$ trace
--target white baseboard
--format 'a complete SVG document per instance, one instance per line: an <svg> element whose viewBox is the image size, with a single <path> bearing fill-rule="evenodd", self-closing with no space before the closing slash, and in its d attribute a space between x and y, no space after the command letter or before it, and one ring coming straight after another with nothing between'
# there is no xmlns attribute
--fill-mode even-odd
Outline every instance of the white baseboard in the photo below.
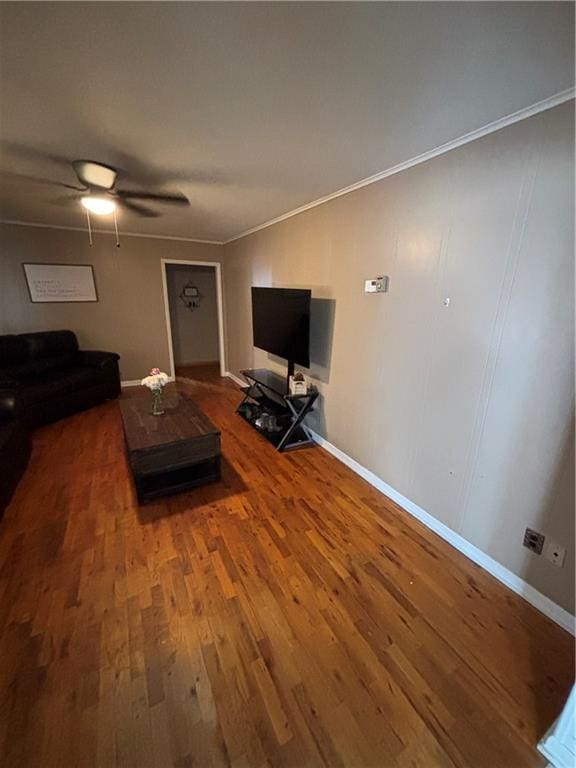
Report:
<svg viewBox="0 0 576 768"><path fill-rule="evenodd" d="M246 382L241 379L234 374L228 371L225 371L225 376L230 378L237 384L242 387L246 387Z"/></svg>
<svg viewBox="0 0 576 768"><path fill-rule="evenodd" d="M442 538L513 591L521 596L529 603L546 616L573 635L576 634L575 628L576 618L501 564L475 546L413 502L394 489L370 471L325 439L313 431L309 430L313 438L317 443L377 489L392 500Z"/></svg>
<svg viewBox="0 0 576 768"><path fill-rule="evenodd" d="M576 635L576 618L567 611L537 590L520 577L495 560L419 506L404 496L369 470L314 431L308 429L314 441L338 459L382 493L388 497L463 554L492 575L498 580L572 635ZM246 386L246 383L229 371L225 375L241 386Z"/></svg>
<svg viewBox="0 0 576 768"><path fill-rule="evenodd" d="M562 743L552 734L538 745L538 749L544 757L548 760L548 764L550 768L574 768L576 756L567 745Z"/></svg>
<svg viewBox="0 0 576 768"><path fill-rule="evenodd" d="M563 710L558 718L543 738L538 745L538 749L548 761L553 768L573 768L576 764L576 688L573 687Z"/></svg>
<svg viewBox="0 0 576 768"><path fill-rule="evenodd" d="M142 385L141 384L141 380L139 379L137 380L125 380L121 381L121 387L124 388L138 386ZM167 378L169 382L173 382L175 381L175 377L171 376Z"/></svg>

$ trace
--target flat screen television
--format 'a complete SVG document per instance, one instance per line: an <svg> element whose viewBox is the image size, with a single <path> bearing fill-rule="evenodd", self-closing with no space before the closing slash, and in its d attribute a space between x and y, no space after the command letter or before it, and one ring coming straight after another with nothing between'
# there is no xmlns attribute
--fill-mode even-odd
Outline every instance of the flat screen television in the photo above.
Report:
<svg viewBox="0 0 576 768"><path fill-rule="evenodd" d="M309 350L311 291L302 289L288 289L252 287L253 342L256 347L289 361L289 372L295 363L306 368L310 367Z"/></svg>

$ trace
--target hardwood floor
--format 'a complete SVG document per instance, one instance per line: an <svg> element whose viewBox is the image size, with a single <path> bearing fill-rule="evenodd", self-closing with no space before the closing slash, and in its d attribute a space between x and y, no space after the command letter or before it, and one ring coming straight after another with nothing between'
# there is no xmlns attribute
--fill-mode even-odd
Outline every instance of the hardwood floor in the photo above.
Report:
<svg viewBox="0 0 576 768"><path fill-rule="evenodd" d="M1 766L175 768L310 766L417 768L527 768L544 764L533 747L561 708L574 676L572 638L427 530L320 448L279 455L232 411L239 395L230 382L182 385L221 429L224 457L223 482L138 509L124 454L118 403L109 403L37 431L31 465L0 525L0 760Z"/></svg>
<svg viewBox="0 0 576 768"><path fill-rule="evenodd" d="M189 365L190 366L176 366L176 377L182 377L198 381L211 382L220 377L220 366L219 362L213 362L213 363Z"/></svg>

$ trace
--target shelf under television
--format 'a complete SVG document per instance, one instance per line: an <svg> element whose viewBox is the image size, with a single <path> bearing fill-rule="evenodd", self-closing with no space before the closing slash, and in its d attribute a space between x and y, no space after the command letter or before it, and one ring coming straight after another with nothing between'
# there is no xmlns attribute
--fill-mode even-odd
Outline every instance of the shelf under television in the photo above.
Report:
<svg viewBox="0 0 576 768"><path fill-rule="evenodd" d="M318 396L317 388L312 388L304 395L288 395L286 380L274 372L263 369L249 369L241 372L249 384L240 388L245 397L238 407L237 412L241 417L280 451L284 451L313 444L312 438L302 421L312 408ZM278 417L279 430L268 430L255 423L265 413Z"/></svg>
<svg viewBox="0 0 576 768"><path fill-rule="evenodd" d="M276 414L285 414L289 412L288 406L285 402L281 402L268 396L252 385L244 387L240 387L245 396L259 405L263 409Z"/></svg>
<svg viewBox="0 0 576 768"><path fill-rule="evenodd" d="M251 418L241 411L237 411L238 415L251 426L270 443L277 449L286 431L285 429L277 432L270 432L260 427L255 423L257 418ZM298 426L292 434L290 442L283 450L287 450L312 444L313 442L302 427Z"/></svg>

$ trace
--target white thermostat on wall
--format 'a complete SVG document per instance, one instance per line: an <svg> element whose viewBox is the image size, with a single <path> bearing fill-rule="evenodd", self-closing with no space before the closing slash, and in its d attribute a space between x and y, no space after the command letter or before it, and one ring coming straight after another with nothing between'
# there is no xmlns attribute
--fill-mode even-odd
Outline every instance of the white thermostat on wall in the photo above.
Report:
<svg viewBox="0 0 576 768"><path fill-rule="evenodd" d="M375 278L365 280L364 293L383 293L388 291L389 281L389 276L380 276Z"/></svg>

